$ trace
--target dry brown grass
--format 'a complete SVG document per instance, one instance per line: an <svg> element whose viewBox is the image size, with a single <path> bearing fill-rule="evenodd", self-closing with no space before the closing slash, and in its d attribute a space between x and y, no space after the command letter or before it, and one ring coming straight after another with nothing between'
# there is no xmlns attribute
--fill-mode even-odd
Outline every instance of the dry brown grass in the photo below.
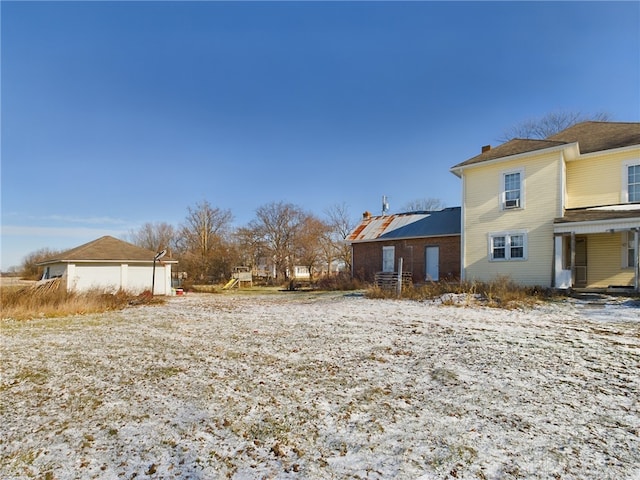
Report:
<svg viewBox="0 0 640 480"><path fill-rule="evenodd" d="M535 287L524 287L517 284L510 278L505 276L500 276L489 282L464 281L460 282L433 282L418 286L404 287L400 298L416 300L431 300L445 297L442 303L459 304L478 303L491 307L508 309L534 305L542 300L551 298L555 293L550 289ZM373 287L366 292L368 298L397 298L396 290L390 290ZM451 299L451 295L466 295L467 302L455 302Z"/></svg>
<svg viewBox="0 0 640 480"><path fill-rule="evenodd" d="M45 283L34 284L26 287L8 286L0 287L0 318L22 320L45 317L59 317L80 314L96 313L117 310L133 305L156 303L160 303L164 300L153 296L147 291L137 296L122 290L115 293L106 293L101 290L92 290L85 292L67 292L59 280L55 280Z"/></svg>
<svg viewBox="0 0 640 480"><path fill-rule="evenodd" d="M191 284L189 285L184 285L183 287L186 291L198 293L220 293L222 287L219 285L195 284Z"/></svg>
<svg viewBox="0 0 640 480"><path fill-rule="evenodd" d="M318 279L315 284L315 288L320 290L335 291L347 291L363 289L365 286L361 281L356 278L353 278L350 274L340 273L340 274L328 276L324 276Z"/></svg>

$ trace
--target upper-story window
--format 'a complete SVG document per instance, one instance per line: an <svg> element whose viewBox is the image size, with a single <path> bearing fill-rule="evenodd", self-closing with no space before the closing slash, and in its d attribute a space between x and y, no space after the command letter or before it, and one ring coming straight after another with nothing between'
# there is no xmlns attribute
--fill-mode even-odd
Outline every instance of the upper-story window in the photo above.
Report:
<svg viewBox="0 0 640 480"><path fill-rule="evenodd" d="M517 170L502 173L502 180L501 205L502 210L511 209L523 208L523 170Z"/></svg>
<svg viewBox="0 0 640 480"><path fill-rule="evenodd" d="M640 163L635 165L627 165L627 192L628 202L640 202Z"/></svg>

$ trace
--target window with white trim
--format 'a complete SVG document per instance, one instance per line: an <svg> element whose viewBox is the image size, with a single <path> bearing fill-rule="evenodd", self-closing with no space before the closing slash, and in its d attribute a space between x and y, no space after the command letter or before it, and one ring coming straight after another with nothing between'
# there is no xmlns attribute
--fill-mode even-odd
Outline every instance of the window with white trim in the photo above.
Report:
<svg viewBox="0 0 640 480"><path fill-rule="evenodd" d="M523 208L523 185L522 181L524 176L524 170L520 169L515 171L503 172L502 175L501 208L504 210Z"/></svg>
<svg viewBox="0 0 640 480"><path fill-rule="evenodd" d="M640 163L635 165L627 165L627 198L628 202L640 202Z"/></svg>
<svg viewBox="0 0 640 480"><path fill-rule="evenodd" d="M492 260L499 260L506 259L506 236L492 236L491 239L491 256Z"/></svg>
<svg viewBox="0 0 640 480"><path fill-rule="evenodd" d="M500 233L490 234L489 239L489 253L491 261L527 260L527 235L523 232L513 232L511 233Z"/></svg>

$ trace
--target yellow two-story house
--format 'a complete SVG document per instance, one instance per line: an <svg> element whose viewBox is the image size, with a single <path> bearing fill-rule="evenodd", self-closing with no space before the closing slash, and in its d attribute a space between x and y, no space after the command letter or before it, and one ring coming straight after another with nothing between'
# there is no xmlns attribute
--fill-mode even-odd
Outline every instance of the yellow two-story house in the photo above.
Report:
<svg viewBox="0 0 640 480"><path fill-rule="evenodd" d="M483 146L481 154L454 166L451 171L462 179L462 199L461 278L468 280L490 281L499 276L506 276L523 285L563 288L639 288L640 182L640 123L584 122L575 125L543 140L527 139L514 139L494 148Z"/></svg>

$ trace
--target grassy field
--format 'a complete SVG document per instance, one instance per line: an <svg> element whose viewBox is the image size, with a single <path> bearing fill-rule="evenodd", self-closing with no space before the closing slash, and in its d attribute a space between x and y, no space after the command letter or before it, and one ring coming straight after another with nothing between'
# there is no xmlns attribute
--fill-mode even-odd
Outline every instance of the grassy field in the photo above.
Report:
<svg viewBox="0 0 640 480"><path fill-rule="evenodd" d="M2 351L0 479L172 478L295 479L520 479L629 479L638 477L640 413L638 403L640 360L640 325L637 303L625 302L595 307L570 300L541 304L534 308L501 310L476 306L452 306L423 301L370 299L361 294L293 292L264 294L193 294L169 299L166 303L108 312L24 321L2 321Z"/></svg>

